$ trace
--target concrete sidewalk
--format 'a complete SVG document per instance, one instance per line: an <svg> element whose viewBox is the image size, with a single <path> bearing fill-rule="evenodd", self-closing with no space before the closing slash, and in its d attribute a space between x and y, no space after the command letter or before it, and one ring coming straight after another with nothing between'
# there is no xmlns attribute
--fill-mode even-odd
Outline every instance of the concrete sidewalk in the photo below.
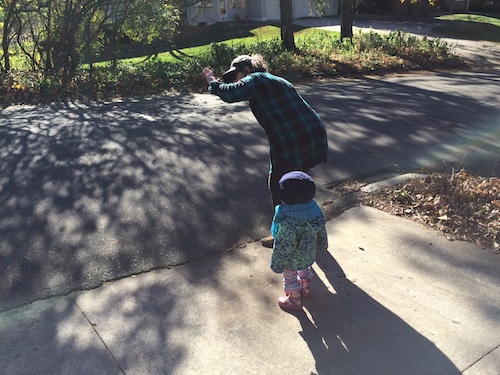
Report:
<svg viewBox="0 0 500 375"><path fill-rule="evenodd" d="M155 271L113 282L96 289L41 301L0 314L0 374L130 374L329 374L342 375L435 374L498 375L500 371L500 256L468 243L448 241L437 233L412 222L371 208L358 207L350 209L328 222L329 252L320 254L314 268L318 276L313 282L313 295L302 312L290 314L278 309L277 298L282 294L281 275L272 273L269 266L271 251L254 242L227 253L209 257L173 268Z"/></svg>

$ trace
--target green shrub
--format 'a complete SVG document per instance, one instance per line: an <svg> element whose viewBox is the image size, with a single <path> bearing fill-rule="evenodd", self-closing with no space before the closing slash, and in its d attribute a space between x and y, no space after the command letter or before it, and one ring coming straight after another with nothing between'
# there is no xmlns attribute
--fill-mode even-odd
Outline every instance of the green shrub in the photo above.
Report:
<svg viewBox="0 0 500 375"><path fill-rule="evenodd" d="M385 39L382 35L374 32L370 30L371 31L363 33L361 30L354 40L355 41L354 48L357 52L361 52L370 51L377 52L383 48L387 41Z"/></svg>
<svg viewBox="0 0 500 375"><path fill-rule="evenodd" d="M95 64L91 67L79 69L68 87L62 87L58 74L41 79L42 75L35 72L4 75L0 81L1 104L64 100L77 98L82 100L108 98L116 96L142 96L171 91L206 91L206 83L201 73L204 67L211 67L219 78L228 67L233 58L242 54L261 53L268 63L269 70L274 73L292 79L296 77L351 75L396 72L414 69L446 67L459 65L460 60L452 54L449 46L441 40L415 36L401 31L394 31L384 36L372 31L355 35L352 41L346 39L342 42L338 35L319 30L306 30L296 35L296 51L288 51L284 49L279 38L255 38L253 42L213 43L196 55L167 60L155 57L141 61L137 59L105 64Z"/></svg>

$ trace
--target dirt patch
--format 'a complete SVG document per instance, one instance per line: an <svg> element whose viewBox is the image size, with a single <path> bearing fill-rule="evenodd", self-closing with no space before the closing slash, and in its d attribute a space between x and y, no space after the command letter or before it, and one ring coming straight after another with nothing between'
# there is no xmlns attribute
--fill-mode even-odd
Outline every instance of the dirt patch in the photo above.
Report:
<svg viewBox="0 0 500 375"><path fill-rule="evenodd" d="M365 184L355 181L350 181L330 189L334 198L323 206L328 217L334 216L342 211L335 208L335 202L350 197L343 206L343 210L358 205L370 206L392 214L406 218L438 231L450 240L464 240L492 250L496 253L500 253L500 179L495 177L470 176L465 170L450 175L436 174L429 175L424 178L415 178L393 186L380 188L373 192L367 193L360 191Z"/></svg>

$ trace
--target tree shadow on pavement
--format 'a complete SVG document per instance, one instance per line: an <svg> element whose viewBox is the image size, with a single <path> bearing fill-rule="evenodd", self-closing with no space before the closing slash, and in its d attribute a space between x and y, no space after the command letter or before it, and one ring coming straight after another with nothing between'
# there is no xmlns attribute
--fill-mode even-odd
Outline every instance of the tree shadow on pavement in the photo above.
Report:
<svg viewBox="0 0 500 375"><path fill-rule="evenodd" d="M8 375L29 374L49 375L54 374L73 374L77 375L96 374L122 375L127 373L173 374L185 355L185 346L180 341L175 345L169 341L169 335L175 336L175 330L182 330L187 322L180 317L170 327L164 323L164 318L175 313L179 300L174 294L165 293L163 286L150 286L125 295L116 295L108 300L94 300L94 308L99 312L96 317L91 308L84 313L73 298L60 298L38 301L26 308L16 309L0 315L0 362L2 366L2 374ZM107 321L102 317L112 317Z"/></svg>
<svg viewBox="0 0 500 375"><path fill-rule="evenodd" d="M443 72L430 75L409 75L384 78L368 78L300 87L300 92L321 115L326 125L330 143L328 165L321 165L314 169L321 175L329 174L330 180L341 182L353 178L361 179L383 173L428 172L449 172L463 168L474 174L487 176L500 174L499 161L500 148L497 141L499 136L498 123L500 116L498 108L498 74L491 72Z"/></svg>
<svg viewBox="0 0 500 375"><path fill-rule="evenodd" d="M267 235L272 212L267 190L268 152L265 135L256 123L238 118L241 111L247 111L247 105L226 106L206 96L179 96L89 104L70 104L45 107L13 107L3 111L4 116L0 123L0 206L0 273L3 279L0 288L0 311L37 299L66 293L75 289L96 287L105 281L182 263L231 248L238 244ZM200 107L210 108L210 99L215 107L210 109L217 121L207 117Z"/></svg>
<svg viewBox="0 0 500 375"><path fill-rule="evenodd" d="M27 309L5 313L0 316L0 329L1 333L0 348L0 362L2 366L2 373L7 375L28 374L62 374L66 373L79 374L103 373L113 375L123 373L109 352L100 340L72 300L68 299L61 299L55 302L50 299L36 302Z"/></svg>
<svg viewBox="0 0 500 375"><path fill-rule="evenodd" d="M104 282L151 270L177 265L232 248L242 242L253 241L268 234L272 211L267 187L268 149L267 139L245 103L225 104L213 95L185 95L98 103L13 107L1 111L0 124L0 271L4 281L0 284L0 311L41 298L99 286ZM498 76L492 73L440 73L439 78L446 86L436 88L432 78L424 75L329 83L298 87L299 91L318 112L326 124L330 147L328 163L314 168L313 176L322 185L389 172L469 168L470 173L498 173L498 108L489 87L496 87ZM479 93L470 97L469 90Z"/></svg>

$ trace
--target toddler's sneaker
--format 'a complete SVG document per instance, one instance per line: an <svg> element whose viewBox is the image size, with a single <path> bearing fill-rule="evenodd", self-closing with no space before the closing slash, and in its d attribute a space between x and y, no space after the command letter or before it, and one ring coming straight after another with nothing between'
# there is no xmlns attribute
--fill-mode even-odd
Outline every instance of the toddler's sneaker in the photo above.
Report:
<svg viewBox="0 0 500 375"><path fill-rule="evenodd" d="M287 293L285 297L280 297L278 301L278 303L281 308L285 310L302 310L302 303L301 292L296 292L294 293Z"/></svg>

